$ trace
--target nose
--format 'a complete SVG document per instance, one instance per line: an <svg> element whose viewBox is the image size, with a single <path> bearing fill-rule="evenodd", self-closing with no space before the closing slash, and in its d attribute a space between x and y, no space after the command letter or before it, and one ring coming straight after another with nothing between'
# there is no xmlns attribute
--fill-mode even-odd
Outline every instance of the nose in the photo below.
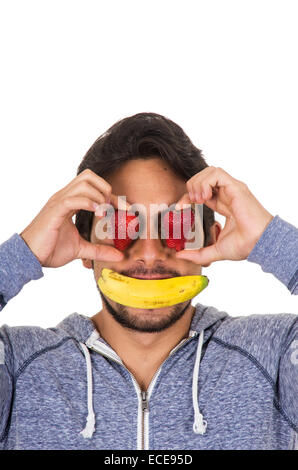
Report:
<svg viewBox="0 0 298 470"><path fill-rule="evenodd" d="M129 249L129 255L132 261L142 261L146 266L151 267L158 261L165 261L169 256L169 249L163 242L159 236L158 230L156 233L158 238L150 238L150 221L147 219L147 231L146 238L141 238L141 230L140 235L133 243ZM151 220L151 225L153 223Z"/></svg>
<svg viewBox="0 0 298 470"><path fill-rule="evenodd" d="M158 261L164 261L168 258L167 250L162 244L161 239L145 239L137 238L129 250L130 258L134 261L141 261L149 267L154 265Z"/></svg>

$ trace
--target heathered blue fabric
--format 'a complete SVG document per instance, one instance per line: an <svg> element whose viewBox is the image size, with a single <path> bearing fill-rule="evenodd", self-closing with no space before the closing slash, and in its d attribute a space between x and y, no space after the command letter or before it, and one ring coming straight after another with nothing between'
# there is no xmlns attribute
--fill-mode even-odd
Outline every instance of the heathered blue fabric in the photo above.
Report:
<svg viewBox="0 0 298 470"><path fill-rule="evenodd" d="M163 364L149 400L149 449L167 450L216 449L298 449L298 316L292 313L260 314L234 317L213 307L197 303L190 329L198 333L169 356ZM1 326L0 331L0 449L137 449L138 415L138 397L131 375L124 366L90 349L93 383L93 405L96 418L95 432L91 438L84 438L80 433L85 426L87 414L87 386L86 361L79 342L85 343L94 330L92 319L74 312L54 328ZM275 215L246 260L260 264L263 271L271 273L287 287L291 294L298 294L298 229ZM0 298L3 309L7 302L22 289L25 283L43 276L41 264L17 233L0 246ZM192 397L192 380L199 334L204 329L204 337L198 382L198 402L200 410L208 424L205 435L195 434L193 430L194 412ZM101 343L108 344L100 337Z"/></svg>

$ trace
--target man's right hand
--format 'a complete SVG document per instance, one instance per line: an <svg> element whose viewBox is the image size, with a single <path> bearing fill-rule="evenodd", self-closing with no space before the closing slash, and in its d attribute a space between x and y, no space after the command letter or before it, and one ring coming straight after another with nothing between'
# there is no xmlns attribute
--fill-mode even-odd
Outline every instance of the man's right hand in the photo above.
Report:
<svg viewBox="0 0 298 470"><path fill-rule="evenodd" d="M94 244L82 238L72 220L75 213L82 209L95 212L97 204L108 203L119 209L128 209L129 205L112 193L111 185L91 170L86 169L72 180L69 184L52 196L30 224L20 235L37 258L43 267L60 267L75 259L83 259L113 261L122 261L124 254L114 247L104 244Z"/></svg>

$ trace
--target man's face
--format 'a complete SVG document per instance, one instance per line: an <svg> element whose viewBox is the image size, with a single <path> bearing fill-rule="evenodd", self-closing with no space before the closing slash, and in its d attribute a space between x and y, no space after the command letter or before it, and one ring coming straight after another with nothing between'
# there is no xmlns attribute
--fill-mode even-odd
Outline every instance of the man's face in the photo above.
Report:
<svg viewBox="0 0 298 470"><path fill-rule="evenodd" d="M146 159L139 159L131 160L123 165L105 180L112 186L112 193L121 196L125 195L129 204L142 204L146 209L147 231L147 237L134 240L124 251L124 258L120 262L94 261L94 275L96 282L100 276L102 268L106 267L127 276L136 277L151 275L159 275L166 277L193 275L201 275L201 267L190 261L176 258L176 250L167 246L163 238L150 238L150 223L154 222L150 214L150 204L160 204L164 203L168 205L175 204L186 191L185 181L177 176L166 163L159 158ZM122 325L135 331L152 332L161 331L167 328L177 321L183 315L184 311L189 305L189 301L169 307L154 309L141 309L124 306L103 296L97 285L104 305L109 313ZM114 245L113 240L105 238L101 239L97 238L95 228L99 218L94 216L90 242Z"/></svg>

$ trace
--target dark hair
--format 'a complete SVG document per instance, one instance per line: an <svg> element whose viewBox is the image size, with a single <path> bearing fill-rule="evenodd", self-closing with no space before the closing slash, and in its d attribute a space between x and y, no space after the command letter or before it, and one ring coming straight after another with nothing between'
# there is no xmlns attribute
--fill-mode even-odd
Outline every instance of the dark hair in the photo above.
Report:
<svg viewBox="0 0 298 470"><path fill-rule="evenodd" d="M166 117L155 113L144 112L136 114L118 121L113 125L97 139L87 152L77 170L77 175L88 168L103 178L107 176L124 163L132 159L159 157L168 163L176 174L187 180L208 166L202 154L201 150L194 146L181 127ZM80 210L76 215L75 225L83 238L90 242L91 231L94 213L90 211ZM204 246L208 245L211 239L210 228L214 221L214 211L203 204L203 225L205 237Z"/></svg>

